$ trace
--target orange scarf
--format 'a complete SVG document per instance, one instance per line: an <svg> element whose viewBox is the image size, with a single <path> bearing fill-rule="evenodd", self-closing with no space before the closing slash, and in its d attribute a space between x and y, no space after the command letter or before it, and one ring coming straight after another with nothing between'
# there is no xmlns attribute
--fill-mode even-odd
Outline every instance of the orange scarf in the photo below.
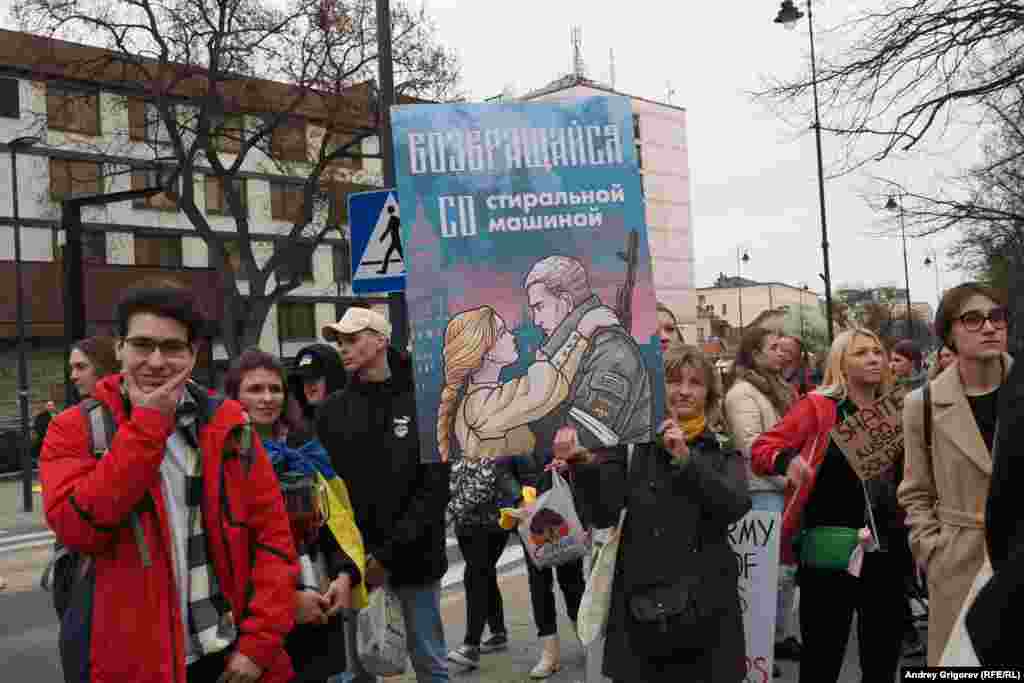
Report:
<svg viewBox="0 0 1024 683"><path fill-rule="evenodd" d="M706 426L706 418L703 412L697 415L686 419L678 418L677 421L685 436L687 443L691 442L704 433Z"/></svg>

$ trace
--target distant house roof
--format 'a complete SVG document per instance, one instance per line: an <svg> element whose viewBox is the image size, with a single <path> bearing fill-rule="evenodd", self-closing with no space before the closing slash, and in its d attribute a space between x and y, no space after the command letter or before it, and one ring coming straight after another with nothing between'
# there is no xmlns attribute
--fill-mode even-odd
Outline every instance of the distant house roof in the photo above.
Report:
<svg viewBox="0 0 1024 683"><path fill-rule="evenodd" d="M617 95L628 97L632 99L646 102L685 112L685 108L659 101L641 97L618 91L606 85L576 74L568 74L536 90L530 92L517 99L524 100L534 99L541 96L562 91L577 86L583 86Z"/></svg>
<svg viewBox="0 0 1024 683"><path fill-rule="evenodd" d="M726 276L723 278L721 277L716 280L716 285L704 287L697 287L696 291L706 291L722 289L736 288L741 283L743 288L762 286L782 287L798 291L806 291L808 295L822 296L812 289L803 290L803 288L789 284L775 281L767 282L756 281L745 278L732 276Z"/></svg>
<svg viewBox="0 0 1024 683"><path fill-rule="evenodd" d="M726 353L727 350L725 344L719 339L712 339L704 342L701 347L702 352L706 355L720 355Z"/></svg>

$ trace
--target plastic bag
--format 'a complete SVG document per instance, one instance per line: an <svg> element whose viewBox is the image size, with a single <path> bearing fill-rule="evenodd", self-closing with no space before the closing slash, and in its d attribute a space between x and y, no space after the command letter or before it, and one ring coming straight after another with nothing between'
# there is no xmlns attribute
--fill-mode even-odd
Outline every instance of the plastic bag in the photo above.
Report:
<svg viewBox="0 0 1024 683"><path fill-rule="evenodd" d="M553 488L539 497L526 517L520 522L518 530L534 566L541 569L557 566L582 558L586 552L586 542L583 528L575 509L570 487L558 472L553 471Z"/></svg>
<svg viewBox="0 0 1024 683"><path fill-rule="evenodd" d="M585 648L605 634L610 610L613 583L617 558L619 553L622 528L625 511L622 512L619 524L611 533L607 542L601 546L593 563L579 608L577 626L577 633L582 644Z"/></svg>
<svg viewBox="0 0 1024 683"><path fill-rule="evenodd" d="M405 672L408 655L406 641L406 629L400 601L395 593L389 587L381 587L371 593L369 597L368 606L360 611L357 618L357 653L362 666L368 673L379 676L396 676Z"/></svg>

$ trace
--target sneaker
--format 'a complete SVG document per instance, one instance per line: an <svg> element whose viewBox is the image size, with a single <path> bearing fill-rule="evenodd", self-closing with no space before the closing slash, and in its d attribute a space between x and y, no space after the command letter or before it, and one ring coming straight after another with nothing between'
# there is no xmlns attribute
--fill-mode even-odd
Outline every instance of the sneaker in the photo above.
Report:
<svg viewBox="0 0 1024 683"><path fill-rule="evenodd" d="M489 653L507 649L508 645L508 639L507 634L502 632L493 634L481 643L480 648L479 647L481 653Z"/></svg>
<svg viewBox="0 0 1024 683"><path fill-rule="evenodd" d="M478 668L480 660L480 648L464 644L449 652L447 656L448 660L468 668Z"/></svg>

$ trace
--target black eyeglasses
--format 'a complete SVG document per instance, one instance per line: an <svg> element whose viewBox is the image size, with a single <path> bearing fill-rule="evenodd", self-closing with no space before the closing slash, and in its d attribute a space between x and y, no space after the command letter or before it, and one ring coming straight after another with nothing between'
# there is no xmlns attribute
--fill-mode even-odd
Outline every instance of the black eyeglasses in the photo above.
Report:
<svg viewBox="0 0 1024 683"><path fill-rule="evenodd" d="M997 330L1001 330L1006 328L1010 317L1008 309L1001 307L990 310L987 314L980 310L973 310L965 312L957 318L968 331L973 332L977 332L982 329L986 321L990 322L993 328Z"/></svg>
<svg viewBox="0 0 1024 683"><path fill-rule="evenodd" d="M166 339L160 340L147 337L128 337L124 340L136 352L147 356L152 355L158 348L163 356L173 357L185 355L191 348L188 342L177 339Z"/></svg>

